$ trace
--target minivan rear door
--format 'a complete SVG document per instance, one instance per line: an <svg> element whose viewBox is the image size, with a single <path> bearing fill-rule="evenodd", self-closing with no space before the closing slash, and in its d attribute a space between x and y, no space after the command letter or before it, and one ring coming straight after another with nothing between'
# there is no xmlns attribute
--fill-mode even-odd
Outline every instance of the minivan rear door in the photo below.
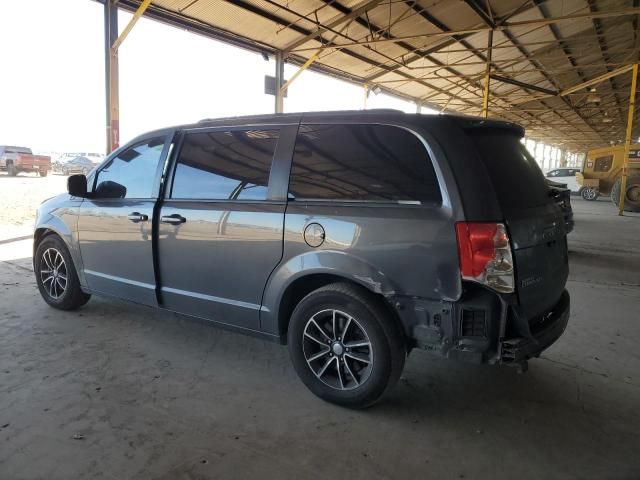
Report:
<svg viewBox="0 0 640 480"><path fill-rule="evenodd" d="M558 301L564 289L568 275L568 256L563 213L554 201L540 168L521 142L520 137L514 130L494 127L476 127L468 130L487 169L507 226L514 252L517 292L519 303L519 312L527 321L546 312Z"/></svg>
<svg viewBox="0 0 640 480"><path fill-rule="evenodd" d="M284 132L293 127L292 137L298 127L267 126L198 128L185 131L171 166L170 179L159 213L158 236L158 253L160 290L163 306L174 311L248 329L258 330L263 290L269 276L282 257L286 185L279 185L280 194L276 195L278 179L285 180L287 175L274 175L277 153Z"/></svg>

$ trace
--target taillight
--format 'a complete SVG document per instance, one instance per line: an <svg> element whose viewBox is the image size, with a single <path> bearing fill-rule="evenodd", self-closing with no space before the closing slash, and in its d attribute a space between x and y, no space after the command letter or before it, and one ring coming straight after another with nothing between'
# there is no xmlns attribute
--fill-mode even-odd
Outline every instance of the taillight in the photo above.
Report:
<svg viewBox="0 0 640 480"><path fill-rule="evenodd" d="M514 291L514 281L513 260L508 236L505 226L500 223L487 223L457 222L456 229L461 273L462 279L471 280L483 284L499 292L510 293Z"/></svg>

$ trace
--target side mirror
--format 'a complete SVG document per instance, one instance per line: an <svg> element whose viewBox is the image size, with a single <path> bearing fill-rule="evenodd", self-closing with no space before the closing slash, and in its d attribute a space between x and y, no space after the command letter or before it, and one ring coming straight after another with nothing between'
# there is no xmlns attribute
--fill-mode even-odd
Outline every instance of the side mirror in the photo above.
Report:
<svg viewBox="0 0 640 480"><path fill-rule="evenodd" d="M125 199L127 190L126 187L116 182L107 180L99 183L96 188L94 194L95 198L106 198Z"/></svg>
<svg viewBox="0 0 640 480"><path fill-rule="evenodd" d="M87 196L87 179L84 175L78 174L80 175L73 175L68 177L67 184L67 189L69 194L75 197L84 198Z"/></svg>

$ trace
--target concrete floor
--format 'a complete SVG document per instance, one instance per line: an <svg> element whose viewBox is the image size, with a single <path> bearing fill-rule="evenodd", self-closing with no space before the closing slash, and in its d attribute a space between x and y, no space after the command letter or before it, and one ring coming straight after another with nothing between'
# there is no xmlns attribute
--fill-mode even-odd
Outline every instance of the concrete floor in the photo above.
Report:
<svg viewBox="0 0 640 480"><path fill-rule="evenodd" d="M512 369L461 364L413 351L399 385L384 402L366 411L348 411L319 401L297 380L284 347L221 330L173 315L116 301L95 298L79 312L65 313L49 308L39 297L28 260L29 241L0 242L0 479L144 479L359 478L640 479L640 265L640 217L617 217L607 199L590 204L575 198L576 231L570 236L572 315L566 334L521 376Z"/></svg>

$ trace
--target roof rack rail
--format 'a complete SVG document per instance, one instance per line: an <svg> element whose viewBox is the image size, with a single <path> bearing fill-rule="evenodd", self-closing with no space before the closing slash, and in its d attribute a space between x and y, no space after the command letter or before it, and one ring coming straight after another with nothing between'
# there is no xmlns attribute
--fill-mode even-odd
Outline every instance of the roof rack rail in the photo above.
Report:
<svg viewBox="0 0 640 480"><path fill-rule="evenodd" d="M218 121L231 120L256 118L260 118L277 116L302 115L329 115L333 113L345 115L348 114L368 114L391 113L399 113L403 114L406 113L401 110L389 108L376 108L378 109L356 110L346 110L324 111L316 111L300 112L263 114L245 115L230 117L208 118L201 119L197 123L199 124Z"/></svg>

